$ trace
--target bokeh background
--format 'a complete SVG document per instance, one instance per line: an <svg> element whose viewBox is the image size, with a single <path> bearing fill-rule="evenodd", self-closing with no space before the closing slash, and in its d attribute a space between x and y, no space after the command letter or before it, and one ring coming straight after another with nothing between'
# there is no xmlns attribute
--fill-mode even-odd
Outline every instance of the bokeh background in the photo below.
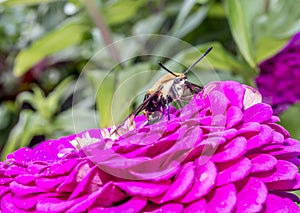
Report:
<svg viewBox="0 0 300 213"><path fill-rule="evenodd" d="M216 80L235 80L258 88L263 95L264 101L272 105L276 114L280 116L282 125L291 132L291 136L300 140L300 39L297 35L300 30L300 0L223 0L187 0L183 1L151 0L56 0L0 0L0 140L1 158L4 159L7 153L24 146L32 146L44 140L71 134L89 128L107 127L119 122L135 107L141 102L143 93L157 79L159 67L157 63L160 59L173 70L179 72L196 60L205 49L212 45L214 49L207 57L209 63L199 63L193 70L193 75L189 76L194 83L203 84ZM186 44L179 48L174 44L173 52L166 57L147 56L149 52L154 53L167 49L172 49L172 42L164 42L160 39L163 34ZM123 81L132 79L131 86L124 86ZM122 92L116 98L117 89ZM119 102L111 106L114 99ZM176 59L177 63L173 63L171 58ZM143 75L136 75L147 70ZM117 114L113 120L112 114Z"/></svg>

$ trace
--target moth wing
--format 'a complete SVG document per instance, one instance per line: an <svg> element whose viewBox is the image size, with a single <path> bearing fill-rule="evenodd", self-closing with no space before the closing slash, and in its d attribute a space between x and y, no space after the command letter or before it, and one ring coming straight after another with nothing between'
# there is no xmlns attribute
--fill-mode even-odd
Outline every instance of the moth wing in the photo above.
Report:
<svg viewBox="0 0 300 213"><path fill-rule="evenodd" d="M134 115L135 117L137 115L146 108L153 99L158 95L159 95L160 92L163 88L162 84L158 89L158 90L154 92L148 97L143 101L143 103L138 106L129 116L130 118L130 115Z"/></svg>
<svg viewBox="0 0 300 213"><path fill-rule="evenodd" d="M110 134L111 136L114 135L117 137L134 129L135 129L135 125L134 120L135 116L137 116L140 112L144 110L155 97L155 96L159 95L160 91L162 90L163 86L160 86L157 91L153 92L150 96L145 99L142 104L139 105L129 116L125 118L121 124L117 126L115 130Z"/></svg>
<svg viewBox="0 0 300 213"><path fill-rule="evenodd" d="M200 92L200 91L204 88L200 86L195 84L188 81L186 81L185 84L186 88L183 93L183 95L182 95L180 100L184 102L189 102L192 97L196 94Z"/></svg>

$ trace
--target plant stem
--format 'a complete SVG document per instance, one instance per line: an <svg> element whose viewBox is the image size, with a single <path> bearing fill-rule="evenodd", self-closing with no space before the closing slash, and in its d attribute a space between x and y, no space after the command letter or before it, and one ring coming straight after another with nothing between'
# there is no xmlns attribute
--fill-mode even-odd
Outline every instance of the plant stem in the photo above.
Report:
<svg viewBox="0 0 300 213"><path fill-rule="evenodd" d="M97 9L97 6L95 0L85 0L84 2L85 6L93 21L96 26L99 30L105 44L108 50L109 55L116 61L119 63L120 63L120 57L118 52L114 45L112 45L113 41L111 34L109 29L105 23L103 18L100 12L101 11Z"/></svg>

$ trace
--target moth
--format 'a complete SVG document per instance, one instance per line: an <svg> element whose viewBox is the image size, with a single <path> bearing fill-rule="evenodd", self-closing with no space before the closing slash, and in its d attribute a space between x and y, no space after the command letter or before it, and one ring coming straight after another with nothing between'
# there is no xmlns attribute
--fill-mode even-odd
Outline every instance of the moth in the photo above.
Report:
<svg viewBox="0 0 300 213"><path fill-rule="evenodd" d="M159 61L159 65L168 73L161 77L145 94L143 103L136 108L122 123L121 125L117 126L115 130L111 134L115 134L120 135L130 130L134 129L134 119L139 113L143 111L147 119L147 124L152 124L158 122L163 117L166 111L169 120L170 120L169 109L169 104L174 101L187 100L199 92L204 88L200 86L192 83L187 80L186 74L201 60L211 51L213 47L210 47L190 66L182 73L177 73L173 72L167 68Z"/></svg>

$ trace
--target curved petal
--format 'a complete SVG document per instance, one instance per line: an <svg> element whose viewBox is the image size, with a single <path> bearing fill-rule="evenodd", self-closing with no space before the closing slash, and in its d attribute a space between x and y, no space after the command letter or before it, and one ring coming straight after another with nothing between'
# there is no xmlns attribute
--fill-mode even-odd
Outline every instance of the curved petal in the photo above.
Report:
<svg viewBox="0 0 300 213"><path fill-rule="evenodd" d="M216 185L219 186L224 185L228 183L232 183L233 182L238 181L244 178L250 173L251 169L251 162L248 158L242 157L240 159L224 163L217 164L218 170L219 172L217 177L217 181Z"/></svg>
<svg viewBox="0 0 300 213"><path fill-rule="evenodd" d="M239 191L237 195L237 199L236 212L259 212L263 207L263 205L267 198L268 192L267 188L263 182L256 178L249 177L245 182L243 188Z"/></svg>
<svg viewBox="0 0 300 213"><path fill-rule="evenodd" d="M211 213L215 213L219 212L226 213L232 212L236 204L237 199L235 186L232 184L227 184L215 189L208 195L207 200L207 205L206 212Z"/></svg>

